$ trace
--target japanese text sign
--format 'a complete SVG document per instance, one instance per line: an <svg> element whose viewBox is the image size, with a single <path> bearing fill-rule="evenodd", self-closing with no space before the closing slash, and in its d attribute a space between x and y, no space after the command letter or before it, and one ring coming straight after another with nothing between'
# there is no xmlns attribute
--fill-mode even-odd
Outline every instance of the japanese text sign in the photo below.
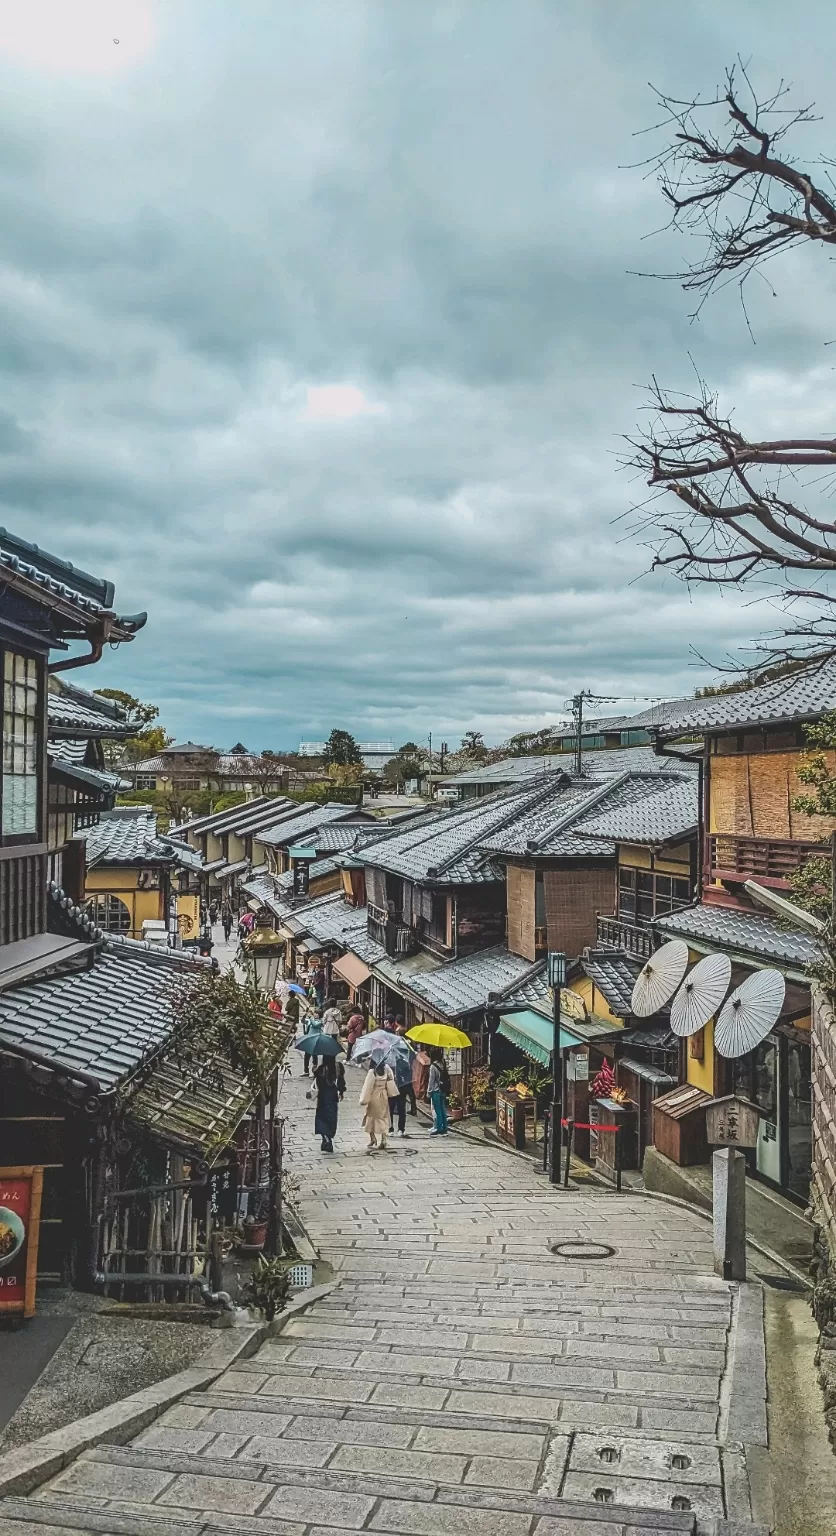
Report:
<svg viewBox="0 0 836 1536"><path fill-rule="evenodd" d="M21 1312L26 1317L34 1315L40 1214L43 1171L40 1167L0 1167L0 1312Z"/></svg>

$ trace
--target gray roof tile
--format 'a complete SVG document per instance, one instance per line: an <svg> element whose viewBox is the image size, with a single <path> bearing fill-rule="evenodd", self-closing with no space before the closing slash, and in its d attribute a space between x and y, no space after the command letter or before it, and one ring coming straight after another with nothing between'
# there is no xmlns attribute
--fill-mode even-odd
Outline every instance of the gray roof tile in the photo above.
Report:
<svg viewBox="0 0 836 1536"><path fill-rule="evenodd" d="M615 841L655 845L681 840L696 832L699 821L699 794L697 777L679 777L657 788L653 779L630 780L620 797L613 796L613 804L606 802L579 822L576 829L584 841L588 837L609 838Z"/></svg>
<svg viewBox="0 0 836 1536"><path fill-rule="evenodd" d="M765 914L707 904L699 904L654 920L654 927L663 938L680 937L694 942L695 947L705 946L738 952L768 961L778 966L784 965L804 969L816 961L818 953L816 941L812 935L782 926L777 919Z"/></svg>
<svg viewBox="0 0 836 1536"><path fill-rule="evenodd" d="M98 824L82 833L86 841L88 867L104 863L157 863L174 862L175 855L171 847L157 833L155 813L146 806L122 806L103 814Z"/></svg>
<svg viewBox="0 0 836 1536"><path fill-rule="evenodd" d="M671 711L658 733L660 739L670 739L683 734L707 734L712 732L767 725L775 725L819 717L825 712L836 709L836 658L761 686L734 694L721 694L689 703L679 711Z"/></svg>
<svg viewBox="0 0 836 1536"><path fill-rule="evenodd" d="M414 881L436 884L468 884L501 879L503 874L495 862L485 859L483 851L503 826L538 803L552 788L547 780L533 784L529 782L478 800L463 802L360 852L358 856L365 864L381 868Z"/></svg>
<svg viewBox="0 0 836 1536"><path fill-rule="evenodd" d="M579 959L581 967L602 994L612 1012L621 1017L630 1016L632 1009L632 992L637 977L642 968L642 962L617 951L590 951Z"/></svg>
<svg viewBox="0 0 836 1536"><path fill-rule="evenodd" d="M273 847L283 846L306 840L316 842L315 834L319 828L332 822L349 819L354 808L344 804L331 803L313 807L302 815L278 820L274 827L267 826L258 832L257 841Z"/></svg>
<svg viewBox="0 0 836 1536"><path fill-rule="evenodd" d="M446 786L489 785L501 786L562 771L572 776L575 762L574 753L557 753L543 756L510 758L479 768L467 770L439 781ZM605 749L582 752L583 773L595 778L615 776L628 771L647 774L670 772L670 760L657 756L651 746L637 746L629 748ZM690 771L684 766L682 771Z"/></svg>
<svg viewBox="0 0 836 1536"><path fill-rule="evenodd" d="M51 688L47 695L48 725L50 731L67 729L81 735L124 737L131 734L133 728L127 724L123 711L112 701L98 698L92 693L74 687L55 692Z"/></svg>
<svg viewBox="0 0 836 1536"><path fill-rule="evenodd" d="M411 976L408 981L408 989L449 1020L487 1007L490 994L502 993L532 972L532 963L512 953L500 945L442 966L433 972Z"/></svg>
<svg viewBox="0 0 836 1536"><path fill-rule="evenodd" d="M0 1044L69 1072L78 1071L95 1080L103 1092L112 1091L167 1042L172 1030L171 996L185 972L201 965L179 954L128 941L109 940L91 968L35 980L0 992Z"/></svg>

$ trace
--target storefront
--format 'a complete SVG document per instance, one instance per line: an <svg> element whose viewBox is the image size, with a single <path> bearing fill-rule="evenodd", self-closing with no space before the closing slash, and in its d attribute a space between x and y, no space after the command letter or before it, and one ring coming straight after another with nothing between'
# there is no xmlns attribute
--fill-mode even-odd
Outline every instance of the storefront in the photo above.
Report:
<svg viewBox="0 0 836 1536"><path fill-rule="evenodd" d="M812 1103L810 1029L808 1019L796 1023L781 1020L754 1051L728 1063L729 1089L751 1098L761 1110L758 1140L753 1159L757 1173L797 1201L806 1203L809 1195L812 1154Z"/></svg>

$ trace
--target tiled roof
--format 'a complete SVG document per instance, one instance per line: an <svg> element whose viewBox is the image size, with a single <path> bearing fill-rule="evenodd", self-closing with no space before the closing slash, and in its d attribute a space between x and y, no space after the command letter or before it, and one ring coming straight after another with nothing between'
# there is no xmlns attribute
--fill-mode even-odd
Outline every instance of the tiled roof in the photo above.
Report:
<svg viewBox="0 0 836 1536"><path fill-rule="evenodd" d="M240 889L248 896L260 902L281 919L294 911L294 905L290 897L282 894L278 889L275 877L268 872L258 875L252 875L246 882L242 882Z"/></svg>
<svg viewBox="0 0 836 1536"><path fill-rule="evenodd" d="M124 713L113 701L102 699L87 691L63 684L60 691L49 690L47 695L48 727L50 732L68 730L75 735L121 737L129 736L135 729L126 722Z"/></svg>
<svg viewBox="0 0 836 1536"><path fill-rule="evenodd" d="M599 781L561 781L544 784L540 794L522 808L519 815L508 825L484 836L482 846L498 853L522 855L532 850L530 846L535 843L538 851L544 851L558 841L577 820L582 813L606 791ZM612 853L612 844L606 844L606 851ZM584 843L582 851L589 854L589 848Z"/></svg>
<svg viewBox="0 0 836 1536"><path fill-rule="evenodd" d="M775 918L764 914L706 904L699 904L654 920L654 926L663 938L682 937L697 947L718 948L742 953L777 964L805 969L816 961L818 953L817 943L812 935L782 926Z"/></svg>
<svg viewBox="0 0 836 1536"><path fill-rule="evenodd" d="M58 770L81 786L96 789L102 793L113 795L120 789L130 787L118 774L90 767L65 757L63 753L50 748L48 752L49 760Z"/></svg>
<svg viewBox="0 0 836 1536"><path fill-rule="evenodd" d="M263 828L258 835L258 841L273 847L289 845L306 839L316 844L315 833L320 826L324 826L331 822L343 820L351 817L353 808L341 803L329 803L314 807L301 815L283 819L273 827Z"/></svg>
<svg viewBox="0 0 836 1536"><path fill-rule="evenodd" d="M621 1017L630 1016L632 1009L632 993L635 981L642 967L642 962L617 951L590 951L580 958L580 966L602 994L611 1011Z"/></svg>
<svg viewBox="0 0 836 1536"><path fill-rule="evenodd" d="M695 833L699 822L699 791L697 778L692 775L688 777L678 777L660 786L650 779L631 776L620 795L609 798L595 811L582 818L576 828L584 840L588 837L609 838L615 841L655 845L678 841Z"/></svg>
<svg viewBox="0 0 836 1536"><path fill-rule="evenodd" d="M513 954L502 946L496 946L442 966L432 973L417 975L409 979L408 989L449 1020L488 1006L489 995L506 990L533 970L532 963Z"/></svg>
<svg viewBox="0 0 836 1536"><path fill-rule="evenodd" d="M264 796L209 814L195 817L171 827L172 834L176 836L191 833L228 830L237 830L238 826L258 822L263 815L269 821L271 815L277 819L284 812L297 808L296 803L283 796Z"/></svg>
<svg viewBox="0 0 836 1536"><path fill-rule="evenodd" d="M337 860L333 858L322 858L311 862L308 871L309 879L314 880L339 871L340 866ZM276 886L279 891L286 894L293 894L294 870L289 870L276 877Z"/></svg>
<svg viewBox="0 0 836 1536"><path fill-rule="evenodd" d="M691 702L680 711L672 710L658 733L660 739L670 739L681 734L699 734L813 719L836 708L836 660L831 660L752 689L732 694L721 694Z"/></svg>
<svg viewBox="0 0 836 1536"><path fill-rule="evenodd" d="M285 919L286 925L300 935L308 934L323 944L338 944L345 948L352 948L352 935L358 933L365 935L367 927L367 913L365 908L355 908L345 901L342 891L316 898L303 906L297 905Z"/></svg>
<svg viewBox="0 0 836 1536"><path fill-rule="evenodd" d="M108 940L90 968L36 980L0 992L0 1046L42 1061L68 1074L79 1073L105 1093L112 1091L165 1044L172 1030L171 994L186 972L200 966L200 962L184 959L181 952L162 950L129 941Z"/></svg>
<svg viewBox="0 0 836 1536"><path fill-rule="evenodd" d="M54 740L50 740L48 748L50 755L81 766L85 765L86 761L89 739L85 738L60 737Z"/></svg>
<svg viewBox="0 0 836 1536"><path fill-rule="evenodd" d="M540 968L517 985L506 991L501 1004L502 1010L523 1009L529 1008L551 1018L553 1013L553 1001L552 990L549 984L545 962L540 962Z"/></svg>
<svg viewBox="0 0 836 1536"><path fill-rule="evenodd" d="M175 861L175 856L170 846L157 833L155 812L144 806L122 806L103 814L98 824L82 833L86 841L88 867L101 863L157 864Z"/></svg>
<svg viewBox="0 0 836 1536"><path fill-rule="evenodd" d="M193 849L188 845L170 837L167 833L162 839L171 850L178 863L185 867L198 871L204 869L203 860L199 852Z"/></svg>
<svg viewBox="0 0 836 1536"><path fill-rule="evenodd" d="M510 758L479 768L468 770L440 781L443 786L494 785L498 786L562 771L568 775L574 774L575 756L570 752L531 757ZM658 757L651 746L636 746L628 748L603 749L582 752L582 767L584 775L596 778L616 776L628 771L648 774L670 771L670 760ZM690 771L683 765L683 771Z"/></svg>
<svg viewBox="0 0 836 1536"><path fill-rule="evenodd" d="M504 824L523 814L551 790L548 782L542 781L535 784L525 783L486 798L461 803L360 852L358 856L365 864L384 869L408 879L433 884L462 884L502 879L501 872L496 864L484 858L482 851Z"/></svg>

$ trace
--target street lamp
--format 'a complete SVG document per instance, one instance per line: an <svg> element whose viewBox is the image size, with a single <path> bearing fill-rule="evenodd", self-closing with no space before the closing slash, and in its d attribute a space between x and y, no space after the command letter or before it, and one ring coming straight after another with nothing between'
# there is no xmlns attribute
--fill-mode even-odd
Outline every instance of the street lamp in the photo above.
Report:
<svg viewBox="0 0 836 1536"><path fill-rule="evenodd" d="M245 953L251 977L262 992L272 996L278 974L280 960L284 946L275 929L269 912L263 908L256 918L256 925L253 931L244 942Z"/></svg>

